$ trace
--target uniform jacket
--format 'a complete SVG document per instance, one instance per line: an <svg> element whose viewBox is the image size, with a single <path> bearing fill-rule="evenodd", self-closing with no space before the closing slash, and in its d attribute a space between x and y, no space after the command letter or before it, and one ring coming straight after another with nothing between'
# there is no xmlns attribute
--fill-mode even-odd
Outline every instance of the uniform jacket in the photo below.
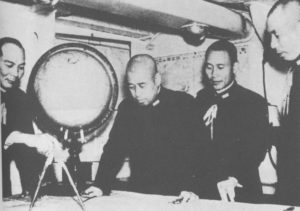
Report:
<svg viewBox="0 0 300 211"><path fill-rule="evenodd" d="M118 113L116 118L107 143L104 148L96 178L95 184L108 194L113 187L115 177L119 170L125 157L129 157L131 172L129 183L129 190L146 193L173 195L178 195L180 191L190 189L190 178L197 149L197 144L195 132L195 118L193 98L185 93L172 91L162 87L159 94L153 105L145 106L139 106L133 102L130 98L125 99L119 106Z"/></svg>
<svg viewBox="0 0 300 211"><path fill-rule="evenodd" d="M9 169L10 163L13 159L15 162L20 174L23 191L28 191L33 194L43 163L44 159L45 158L38 154L36 150L28 147L23 144L14 144L6 150L3 149L4 144L7 137L10 133L14 131L18 131L24 133L33 134L33 127L32 123L33 117L33 110L26 94L22 90L15 88L3 93L1 91L1 101L2 113L1 117L2 119L1 123L2 141L2 156L3 188L3 193L4 197L11 195L10 171Z"/></svg>
<svg viewBox="0 0 300 211"><path fill-rule="evenodd" d="M258 172L258 166L265 156L266 148L266 143L268 127L267 112L267 102L259 95L234 83L230 88L223 93L217 95L213 89L206 88L198 92L196 99L199 115L201 120L208 110L213 105L217 105L217 110L216 117L213 123L213 129L208 125L205 132L211 134L213 130L213 138L210 142L210 152L207 159L210 163L209 175L207 179L207 187L207 196L210 198L219 198L217 190L217 182L228 179L228 177L235 177L239 183L243 185L243 189L236 188L236 200L241 201L257 201L262 192Z"/></svg>
<svg viewBox="0 0 300 211"><path fill-rule="evenodd" d="M287 117L283 123L282 132L283 130L282 136L277 146L278 154L278 188L277 193L281 204L291 204L300 205L300 143L300 66L294 66L293 83L290 94L289 113Z"/></svg>

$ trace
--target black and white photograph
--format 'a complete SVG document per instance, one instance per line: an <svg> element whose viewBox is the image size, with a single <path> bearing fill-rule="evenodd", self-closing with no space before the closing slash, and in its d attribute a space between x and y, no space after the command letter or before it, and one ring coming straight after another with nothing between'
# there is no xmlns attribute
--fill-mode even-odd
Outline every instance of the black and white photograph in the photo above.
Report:
<svg viewBox="0 0 300 211"><path fill-rule="evenodd" d="M300 211L300 0L0 0L0 78L1 102L0 210L9 211L184 211Z"/></svg>

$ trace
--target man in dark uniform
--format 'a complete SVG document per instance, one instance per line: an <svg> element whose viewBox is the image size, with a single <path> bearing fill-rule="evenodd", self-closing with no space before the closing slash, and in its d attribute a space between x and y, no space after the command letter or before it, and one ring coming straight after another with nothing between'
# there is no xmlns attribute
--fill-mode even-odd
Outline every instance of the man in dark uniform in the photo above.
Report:
<svg viewBox="0 0 300 211"><path fill-rule="evenodd" d="M187 94L166 89L161 86L161 76L157 71L157 67L155 61L151 56L142 54L132 57L128 64L126 73L128 86L131 97L126 98L119 106L117 115L107 143L104 148L95 182L95 186L89 188L84 192L90 196L98 196L109 194L111 190L117 174L126 156L128 156L130 161L131 176L129 182L129 190L138 192L155 194L172 195L181 194L185 199L190 200L195 195L187 191L193 188L189 186L194 157L196 150L197 142L195 132L194 109L193 98Z"/></svg>
<svg viewBox="0 0 300 211"><path fill-rule="evenodd" d="M268 125L267 114L267 104L264 98L253 92L238 85L235 80L234 73L237 69L238 65L237 60L237 51L235 46L231 43L222 39L212 44L206 51L204 67L204 73L207 79L208 84L204 89L198 92L196 99L200 113L200 117L204 122L211 139L210 164L210 182L207 182L208 189L207 198L220 198L225 201L235 201L258 202L262 195L262 191L259 178L258 167L260 163L263 159L266 151L266 133Z"/></svg>
<svg viewBox="0 0 300 211"><path fill-rule="evenodd" d="M58 143L52 136L45 134L35 135L33 134L32 115L32 109L25 93L21 90L18 87L21 77L23 76L25 63L25 52L23 47L19 41L13 38L6 37L0 39L0 70L1 92L1 126L2 154L3 190L3 197L11 196L10 167L11 160L14 160L19 171L20 175L23 192L29 192L33 193L37 180L39 174L43 164L44 158L42 155L48 155L53 151L54 145Z"/></svg>
<svg viewBox="0 0 300 211"><path fill-rule="evenodd" d="M284 203L300 205L300 58L299 60L300 52L300 0L280 0L274 4L269 12L267 22L267 31L270 36L271 41L270 46L281 58L292 63L293 77L293 82L289 96L289 106L287 106L288 114L287 112L286 121L282 122L284 134L277 148L278 152L278 187L277 194L281 203Z"/></svg>

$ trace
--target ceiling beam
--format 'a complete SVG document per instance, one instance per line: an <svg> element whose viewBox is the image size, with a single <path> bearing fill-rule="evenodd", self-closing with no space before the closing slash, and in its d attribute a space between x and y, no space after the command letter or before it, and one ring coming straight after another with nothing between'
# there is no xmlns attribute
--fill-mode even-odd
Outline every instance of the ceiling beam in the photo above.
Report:
<svg viewBox="0 0 300 211"><path fill-rule="evenodd" d="M246 37L249 33L250 27L244 17L239 14L224 7L208 2L201 0L191 0L187 1L179 0L116 0L61 0L61 2L84 7L95 9L101 12L101 11L123 16L143 21L147 24L156 24L167 27L178 29L189 21L194 21L206 24L206 25L229 31L240 37Z"/></svg>

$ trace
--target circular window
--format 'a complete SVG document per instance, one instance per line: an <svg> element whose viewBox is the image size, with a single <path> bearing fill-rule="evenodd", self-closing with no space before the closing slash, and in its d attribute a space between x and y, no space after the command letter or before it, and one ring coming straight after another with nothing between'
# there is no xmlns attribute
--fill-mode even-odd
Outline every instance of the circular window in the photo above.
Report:
<svg viewBox="0 0 300 211"><path fill-rule="evenodd" d="M105 56L95 49L87 45L76 43L67 43L55 47L46 52L36 63L31 74L28 87L28 94L32 97L35 107L37 125L45 132L49 132L56 135L63 134L66 130L75 137L83 133L87 137L94 131L103 127L111 116L116 104L118 93L118 84L116 75L112 66Z"/></svg>

